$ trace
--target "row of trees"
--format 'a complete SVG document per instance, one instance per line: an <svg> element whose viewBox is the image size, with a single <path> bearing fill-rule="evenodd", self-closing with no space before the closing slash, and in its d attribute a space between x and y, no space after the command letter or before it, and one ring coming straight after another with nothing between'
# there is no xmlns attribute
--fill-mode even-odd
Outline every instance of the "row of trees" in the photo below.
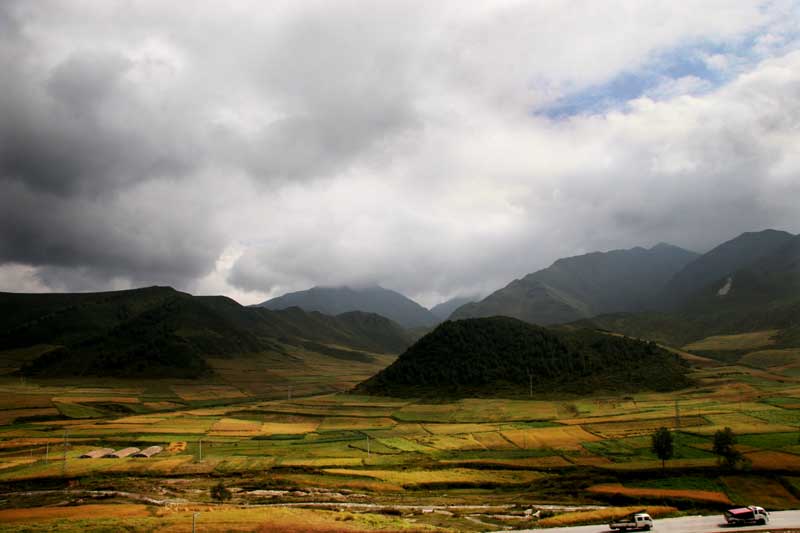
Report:
<svg viewBox="0 0 800 533"><path fill-rule="evenodd" d="M714 435L712 450L719 458L721 463L728 467L733 468L742 458L742 454L735 448L736 440L735 435L730 427L725 427L724 429L716 431ZM674 455L674 443L673 434L665 427L660 427L652 436L651 450L658 458L662 460L662 468L665 468L665 461L671 459Z"/></svg>

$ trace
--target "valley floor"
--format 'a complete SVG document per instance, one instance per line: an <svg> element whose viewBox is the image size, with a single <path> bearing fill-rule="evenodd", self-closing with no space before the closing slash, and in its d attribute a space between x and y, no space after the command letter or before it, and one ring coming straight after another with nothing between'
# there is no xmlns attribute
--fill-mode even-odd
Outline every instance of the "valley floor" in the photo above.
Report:
<svg viewBox="0 0 800 533"><path fill-rule="evenodd" d="M275 400L232 385L166 381L93 383L42 381L24 382L6 377L0 384L0 527L4 531L112 531L123 523L129 531L190 531L193 513L204 531L482 531L606 522L611 518L645 507L655 516L698 513L720 516L720 510L735 504L759 504L771 510L800 508L800 379L788 361L755 346L752 358L733 364L689 354L697 387L679 392L522 399L468 399L442 402L334 394ZM724 427L733 428L745 461L736 469L723 469L711 451L711 435ZM165 450L151 458L79 459L82 454L100 448L143 447L161 445ZM673 429L677 455L664 465L650 452L650 435L660 426ZM231 494L222 504L211 499L211 488L221 483Z"/></svg>

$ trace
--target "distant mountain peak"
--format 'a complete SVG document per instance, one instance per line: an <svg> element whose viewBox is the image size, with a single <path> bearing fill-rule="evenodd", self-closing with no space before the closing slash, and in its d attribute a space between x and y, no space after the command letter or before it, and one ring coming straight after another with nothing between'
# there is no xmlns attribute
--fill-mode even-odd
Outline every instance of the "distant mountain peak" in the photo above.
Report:
<svg viewBox="0 0 800 533"><path fill-rule="evenodd" d="M257 306L275 310L296 306L308 311L318 311L326 314L335 315L352 311L360 311L378 314L391 319L403 326L409 328L434 325L440 321L435 315L417 303L396 291L373 284L363 287L355 287L347 285L330 287L316 286L307 290L288 293L261 303Z"/></svg>
<svg viewBox="0 0 800 533"><path fill-rule="evenodd" d="M603 313L627 311L628 312L657 308L655 299L661 288L675 273L696 258L697 254L672 245L661 243L650 249L638 247L600 252L592 252L576 256L558 259L549 267L527 275L520 280L516 280L479 302L465 305L455 311L450 318L457 319L501 315L514 317L528 322L545 325L570 321Z"/></svg>
<svg viewBox="0 0 800 533"><path fill-rule="evenodd" d="M760 259L776 252L795 238L793 234L780 230L769 229L755 232L744 232L736 237L722 243L685 266L673 276L665 286L662 295L666 308L679 308L695 298L698 292L712 284L722 283L724 279L742 269L754 264Z"/></svg>

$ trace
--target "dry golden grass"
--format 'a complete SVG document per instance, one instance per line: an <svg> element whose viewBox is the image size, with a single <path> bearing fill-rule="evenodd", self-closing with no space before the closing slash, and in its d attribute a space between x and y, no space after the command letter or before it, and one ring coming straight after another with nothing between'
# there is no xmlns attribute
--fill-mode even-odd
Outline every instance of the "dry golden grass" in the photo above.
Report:
<svg viewBox="0 0 800 533"><path fill-rule="evenodd" d="M541 473L532 471L496 470L476 470L459 468L444 470L406 470L402 471L392 470L329 469L323 470L327 473L338 475L371 477L403 486L413 486L423 484L453 483L510 485L527 484L542 477Z"/></svg>
<svg viewBox="0 0 800 533"><path fill-rule="evenodd" d="M789 470L800 471L800 456L794 454L776 451L763 450L765 451L755 451L750 453L746 453L745 457L751 461L753 468L769 470Z"/></svg>
<svg viewBox="0 0 800 533"><path fill-rule="evenodd" d="M136 415L134 416L129 416L116 419L111 423L116 424L150 424L162 422L168 419L164 416L142 415Z"/></svg>
<svg viewBox="0 0 800 533"><path fill-rule="evenodd" d="M424 424L423 426L424 430L437 435L444 434L451 434L455 435L472 433L489 432L498 430L499 424L481 424L469 423L453 424L443 423L441 424Z"/></svg>
<svg viewBox="0 0 800 533"><path fill-rule="evenodd" d="M625 422L613 422L593 424L587 424L583 426L587 431L608 439L613 439L652 433L652 432L660 427L672 428L676 428L676 419L672 417L670 418L658 418L647 420L633 420ZM699 416L683 416L680 420L680 424L682 428L701 426L708 425L708 421L704 418Z"/></svg>
<svg viewBox="0 0 800 533"><path fill-rule="evenodd" d="M360 430L373 429L384 429L391 428L398 423L390 418L382 417L341 417L335 416L333 417L326 417L318 427L318 431L324 431L348 429Z"/></svg>
<svg viewBox="0 0 800 533"><path fill-rule="evenodd" d="M485 448L482 444L470 436L435 435L424 435L420 436L411 437L411 440L422 446L433 448L444 451L467 450L480 450Z"/></svg>
<svg viewBox="0 0 800 533"><path fill-rule="evenodd" d="M525 458L517 459L483 459L443 460L439 462L442 464L477 465L518 468L522 467L531 468L559 468L571 466L572 463L560 456L555 456Z"/></svg>
<svg viewBox="0 0 800 533"><path fill-rule="evenodd" d="M524 429L505 430L501 432L503 436L520 448L527 449L545 448L577 450L581 448L581 443L602 440L597 436L592 434L577 426L566 426L562 427L555 427Z"/></svg>
<svg viewBox="0 0 800 533"><path fill-rule="evenodd" d="M172 389L180 398L186 401L192 401L212 399L233 398L243 398L248 396L238 389L230 386L218 385L220 386L208 385L173 385Z"/></svg>
<svg viewBox="0 0 800 533"><path fill-rule="evenodd" d="M588 523L606 523L625 516L631 513L642 510L641 506L634 507L619 507L588 511L581 511L566 513L543 519L537 522L537 526L542 527L565 527L577 524ZM649 506L644 509L652 516L657 517L667 515L677 511L675 507L661 506Z"/></svg>
<svg viewBox="0 0 800 533"><path fill-rule="evenodd" d="M68 507L31 508L0 511L0 522L22 526L29 524L60 532L84 530L87 526L93 531L157 531L161 533L184 533L191 529L192 515L196 513L196 520L199 531L217 533L228 532L297 533L418 533L434 531L432 527L408 522L399 518L380 515L280 507L262 508L241 508L231 505L194 505L163 507L156 509L134 504L99 504Z"/></svg>
<svg viewBox="0 0 800 533"><path fill-rule="evenodd" d="M64 439L60 436L55 437L19 437L0 441L0 449L14 448L34 446L44 446L47 444L55 444L62 443ZM88 439L74 439L70 438L70 443L82 442Z"/></svg>
<svg viewBox="0 0 800 533"><path fill-rule="evenodd" d="M3 458L0 462L0 470L3 470L32 464L40 459L39 454L34 458L17 457L13 458Z"/></svg>
<svg viewBox="0 0 800 533"><path fill-rule="evenodd" d="M471 435L477 442L485 448L491 450L504 450L515 449L518 447L497 432L484 432L482 433L475 433Z"/></svg>
<svg viewBox="0 0 800 533"><path fill-rule="evenodd" d="M262 423L258 421L246 420L230 418L223 418L213 424L208 432L209 436L238 436L245 437L258 435L261 431Z"/></svg>
<svg viewBox="0 0 800 533"><path fill-rule="evenodd" d="M606 464L598 464L597 466L610 470L628 471L645 470L654 470L663 468L660 460L644 460L638 461L622 462L618 463L610 462ZM703 459L675 459L667 461L665 467L667 470L674 469L678 469L708 467L716 466L718 461L714 458L705 458Z"/></svg>
<svg viewBox="0 0 800 533"><path fill-rule="evenodd" d="M769 509L793 509L800 506L800 501L783 486L778 480L764 477L748 476L725 476L721 478L735 502L742 505L750 505L754 502Z"/></svg>
<svg viewBox="0 0 800 533"><path fill-rule="evenodd" d="M42 507L0 510L0 523L30 522L34 523L45 520L62 519L81 519L94 516L99 516L119 518L123 518L149 515L147 506L135 504L91 504L87 505L52 507Z"/></svg>
<svg viewBox="0 0 800 533"><path fill-rule="evenodd" d="M301 434L310 433L316 431L320 423L318 420L308 419L303 422L290 422L286 423L278 422L265 422L261 424L261 434L269 435L276 434Z"/></svg>
<svg viewBox="0 0 800 533"><path fill-rule="evenodd" d="M307 459L291 458L281 460L281 466L290 466L313 467L321 468L322 467L346 467L361 466L363 462L361 458L345 457L340 457L338 458L319 458Z"/></svg>
<svg viewBox="0 0 800 533"><path fill-rule="evenodd" d="M710 503L719 503L727 505L733 503L725 493L717 491L694 490L672 489L646 488L624 487L622 484L614 483L595 485L586 489L591 493L607 495L620 494L633 497L658 498L667 498L682 499Z"/></svg>
<svg viewBox="0 0 800 533"><path fill-rule="evenodd" d="M773 336L780 330L764 330L760 331L733 335L725 335L711 336L684 346L683 350L744 350L760 348L774 344Z"/></svg>
<svg viewBox="0 0 800 533"><path fill-rule="evenodd" d="M758 418L747 415L743 413L727 413L723 414L717 414L705 415L709 419L710 425L693 427L689 430L695 434L706 435L710 435L719 430L729 427L737 434L788 432L796 431L797 428L786 425L770 423Z"/></svg>

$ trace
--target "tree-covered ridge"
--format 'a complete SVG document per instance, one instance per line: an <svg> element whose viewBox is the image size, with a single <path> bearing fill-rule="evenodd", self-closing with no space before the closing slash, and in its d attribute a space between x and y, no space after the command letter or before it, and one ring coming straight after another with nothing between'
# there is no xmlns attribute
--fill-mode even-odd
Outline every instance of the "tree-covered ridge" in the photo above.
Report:
<svg viewBox="0 0 800 533"><path fill-rule="evenodd" d="M209 296L197 297L166 287L151 287L134 290L78 294L0 294L0 351L45 345L52 348L22 368L24 374L56 377L78 375L129 377L174 377L195 378L211 373L205 358L234 357L244 354L270 351L282 353L282 345L306 347L311 343L321 352L361 360L372 358L369 354L335 348L341 347L368 352L399 353L411 343L411 336L397 324L381 316L357 312L333 316L306 312L296 308L278 311L244 307L226 297Z"/></svg>
<svg viewBox="0 0 800 533"><path fill-rule="evenodd" d="M443 394L450 395L528 395L530 387L535 393L583 393L604 390L628 391L647 390L673 390L689 385L685 365L677 356L651 343L609 335L589 330L558 331L532 325L508 317L492 317L446 322L418 341L385 370L358 386L358 392L402 396Z"/></svg>

